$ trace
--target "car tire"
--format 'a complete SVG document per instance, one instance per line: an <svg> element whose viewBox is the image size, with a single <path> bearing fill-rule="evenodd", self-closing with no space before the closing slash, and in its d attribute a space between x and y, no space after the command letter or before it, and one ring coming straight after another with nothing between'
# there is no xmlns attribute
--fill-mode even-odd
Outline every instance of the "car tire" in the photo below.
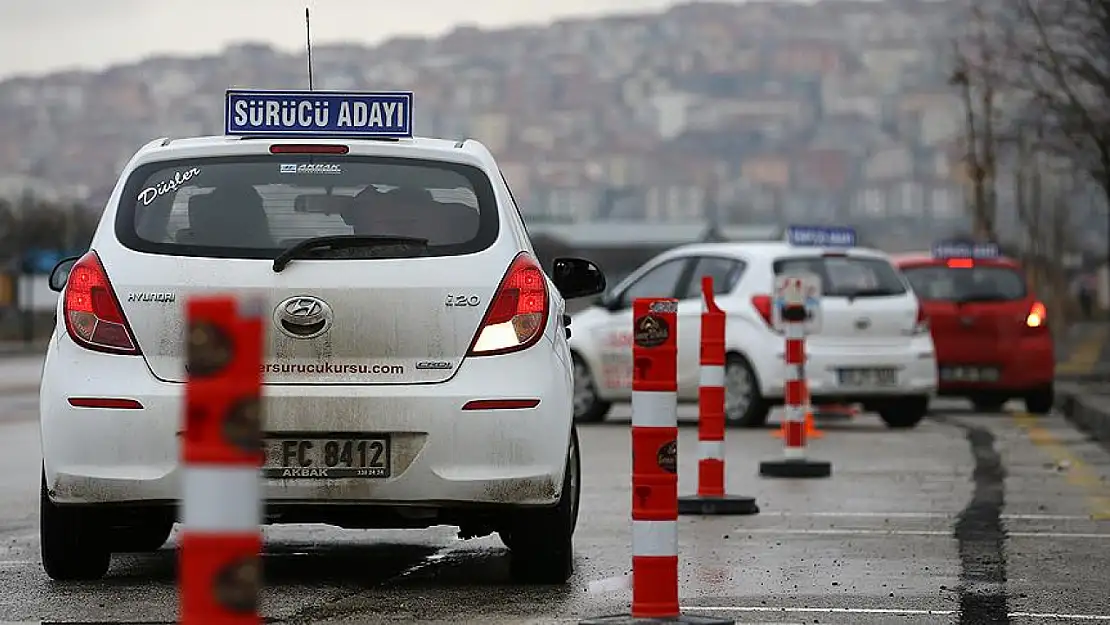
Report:
<svg viewBox="0 0 1110 625"><path fill-rule="evenodd" d="M104 535L101 524L85 510L56 505L50 500L44 471L40 488L40 541L42 566L51 579L59 581L87 581L100 579L108 572L111 560L111 552Z"/></svg>
<svg viewBox="0 0 1110 625"><path fill-rule="evenodd" d="M895 399L880 405L878 411L881 418L890 429L908 429L916 427L928 413L929 397L912 396Z"/></svg>
<svg viewBox="0 0 1110 625"><path fill-rule="evenodd" d="M1009 398L985 397L976 397L971 399L975 411L981 413L996 413L1001 412L1003 407Z"/></svg>
<svg viewBox="0 0 1110 625"><path fill-rule="evenodd" d="M143 553L156 551L166 543L173 528L173 522L158 520L138 527L115 528L111 529L111 551L118 553Z"/></svg>
<svg viewBox="0 0 1110 625"><path fill-rule="evenodd" d="M510 527L498 533L511 552L510 569L512 578L519 583L560 585L566 583L573 573L573 534L576 528L580 500L581 482L581 465L577 431L572 428L563 483L558 504L551 507L523 512L514 519Z"/></svg>
<svg viewBox="0 0 1110 625"><path fill-rule="evenodd" d="M594 423L603 421L611 410L613 404L600 398L597 391L597 385L592 373L582 358L572 351L572 356L574 372L574 391L573 400L574 422L579 423Z"/></svg>
<svg viewBox="0 0 1110 625"><path fill-rule="evenodd" d="M752 367L746 358L738 354L729 353L726 358L725 377L726 411L725 409L726 424L732 427L751 428L765 427L771 406L761 394L757 378ZM740 394L746 395L744 402L737 408Z"/></svg>
<svg viewBox="0 0 1110 625"><path fill-rule="evenodd" d="M1054 389L1052 385L1043 388L1025 395L1024 400L1026 412L1038 415L1044 415L1050 412L1054 403Z"/></svg>

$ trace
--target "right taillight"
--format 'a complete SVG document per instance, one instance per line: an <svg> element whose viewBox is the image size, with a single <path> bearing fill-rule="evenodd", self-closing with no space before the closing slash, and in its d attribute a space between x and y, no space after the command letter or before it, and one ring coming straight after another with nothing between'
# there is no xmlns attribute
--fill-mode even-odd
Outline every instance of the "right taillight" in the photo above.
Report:
<svg viewBox="0 0 1110 625"><path fill-rule="evenodd" d="M913 335L918 336L928 334L930 331L929 321L923 306L919 302L917 309L917 313L913 330Z"/></svg>
<svg viewBox="0 0 1110 625"><path fill-rule="evenodd" d="M1039 301L1035 301L1026 317L1025 323L1028 328L1043 328L1047 327L1047 311L1045 305Z"/></svg>
<svg viewBox="0 0 1110 625"><path fill-rule="evenodd" d="M526 253L521 253L516 257L499 286L479 328L469 352L471 356L504 354L523 350L535 344L543 334L548 314L548 291L544 274L536 260Z"/></svg>
<svg viewBox="0 0 1110 625"><path fill-rule="evenodd" d="M762 318L768 327L773 327L773 304L771 295L761 295L752 296L752 306Z"/></svg>
<svg viewBox="0 0 1110 625"><path fill-rule="evenodd" d="M89 251L74 264L67 278L63 302L63 317L68 334L75 343L90 350L125 355L136 355L140 353L121 307L102 264L95 251Z"/></svg>

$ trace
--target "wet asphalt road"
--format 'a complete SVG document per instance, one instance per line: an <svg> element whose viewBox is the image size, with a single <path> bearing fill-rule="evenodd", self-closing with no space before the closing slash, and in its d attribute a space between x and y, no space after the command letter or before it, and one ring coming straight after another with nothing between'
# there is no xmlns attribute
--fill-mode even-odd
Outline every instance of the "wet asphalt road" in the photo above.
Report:
<svg viewBox="0 0 1110 625"><path fill-rule="evenodd" d="M910 432L891 432L873 415L823 424L825 435L811 444L811 456L833 462L832 479L784 481L758 478L758 461L780 456L782 443L768 431L728 432L728 491L755 496L763 511L755 516L683 518L680 525L681 597L687 613L731 617L739 623L1007 623L1110 622L1110 455L1058 418L972 414L957 402L937 402L934 417ZM496 536L460 542L449 527L420 531L347 531L318 526L268 527L264 614L282 623L574 623L582 618L627 611L630 598L629 457L628 407L617 407L611 423L582 427L584 489L576 538L577 574L566 588L513 586L508 583L507 554ZM140 622L175 619L173 539L157 554L116 557L108 579L92 584L51 583L39 567L37 533L38 439L35 395L24 390L0 394L0 622L79 621ZM682 427L679 453L681 494L695 490L696 427ZM682 417L689 421L694 409L683 408Z"/></svg>

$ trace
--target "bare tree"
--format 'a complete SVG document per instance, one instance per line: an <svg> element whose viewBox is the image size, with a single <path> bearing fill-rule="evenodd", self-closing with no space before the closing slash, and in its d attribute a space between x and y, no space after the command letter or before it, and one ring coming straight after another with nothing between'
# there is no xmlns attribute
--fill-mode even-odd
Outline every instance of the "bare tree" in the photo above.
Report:
<svg viewBox="0 0 1110 625"><path fill-rule="evenodd" d="M997 202L996 185L998 139L996 135L998 85L997 56L994 50L995 43L990 36L990 21L977 3L969 9L971 32L956 37L952 43L953 69L948 82L959 89L964 110L964 133L962 138L965 166L972 185L972 197L969 207L973 224L973 237L989 240L996 239Z"/></svg>
<svg viewBox="0 0 1110 625"><path fill-rule="evenodd" d="M1039 148L1065 157L1096 181L1110 205L1110 3L1105 0L1010 0L1012 27L1007 30L1007 55L1011 61L1007 68L1006 80L1022 102L1015 119L1018 124L1036 123L1042 129Z"/></svg>

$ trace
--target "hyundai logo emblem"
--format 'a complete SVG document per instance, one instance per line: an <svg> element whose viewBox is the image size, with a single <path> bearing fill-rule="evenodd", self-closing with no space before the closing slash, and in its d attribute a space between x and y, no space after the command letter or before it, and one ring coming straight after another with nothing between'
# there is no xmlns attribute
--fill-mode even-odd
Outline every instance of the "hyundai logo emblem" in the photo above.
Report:
<svg viewBox="0 0 1110 625"><path fill-rule="evenodd" d="M867 318L863 317L864 318L858 318L855 322L855 326L857 329L864 330L871 326L871 321Z"/></svg>
<svg viewBox="0 0 1110 625"><path fill-rule="evenodd" d="M290 337L300 339L311 339L322 335L330 329L333 319L333 313L331 307L321 299L310 296L295 296L282 301L276 308L274 312L274 321L279 330Z"/></svg>

